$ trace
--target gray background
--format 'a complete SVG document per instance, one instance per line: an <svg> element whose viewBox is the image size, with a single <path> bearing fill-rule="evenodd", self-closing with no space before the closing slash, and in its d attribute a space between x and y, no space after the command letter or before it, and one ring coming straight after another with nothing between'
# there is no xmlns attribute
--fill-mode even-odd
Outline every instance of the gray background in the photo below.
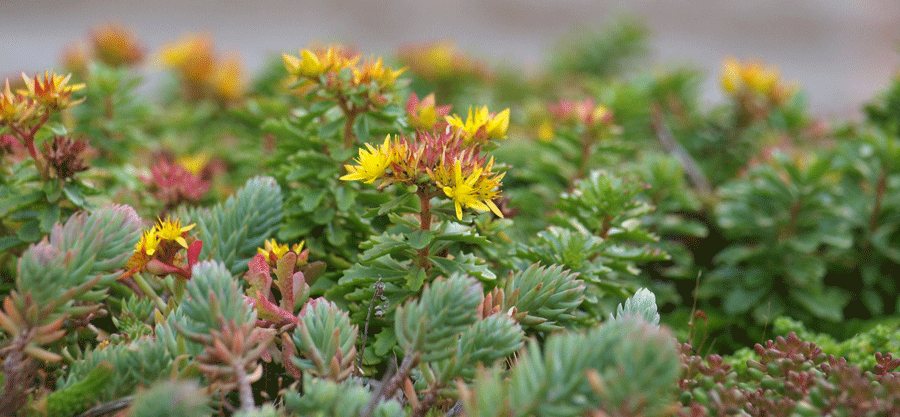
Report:
<svg viewBox="0 0 900 417"><path fill-rule="evenodd" d="M683 1L538 0L352 1L314 2L282 0L151 0L139 1L69 0L49 1L27 0L0 0L0 75L54 68L65 45L86 37L90 27L113 20L131 27L152 51L186 32L211 33L220 52L237 52L252 72L273 52L295 51L315 40L324 42L341 41L357 45L365 54L393 54L401 44L448 38L455 39L461 47L486 60L520 64L530 71L540 70L547 50L576 26L600 27L617 16L627 15L644 19L652 30L653 65L691 64L706 72L705 96L711 100L721 97L715 82L723 58L730 55L741 59L758 58L779 66L785 79L803 85L814 111L825 116L857 117L859 104L884 87L897 72L900 31L900 1L805 0ZM151 78L160 69L151 65L147 70Z"/></svg>

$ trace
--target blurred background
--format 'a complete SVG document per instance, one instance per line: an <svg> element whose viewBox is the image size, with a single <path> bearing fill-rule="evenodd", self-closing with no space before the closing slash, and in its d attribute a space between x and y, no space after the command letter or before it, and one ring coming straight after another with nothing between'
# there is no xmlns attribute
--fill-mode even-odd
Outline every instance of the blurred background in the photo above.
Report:
<svg viewBox="0 0 900 417"><path fill-rule="evenodd" d="M812 113L849 118L859 115L859 106L881 88L897 70L900 30L900 2L893 0L850 1L836 0L795 0L721 1L705 0L686 2L583 0L538 1L534 0L360 1L307 2L292 0L160 0L148 1L70 0L66 1L0 0L0 76L59 67L59 58L66 46L86 38L91 27L114 21L131 28L153 54L161 46L189 32L211 35L220 51L238 53L250 73L262 67L264 60L284 50L293 52L314 42L342 42L355 45L364 53L391 56L404 44L446 39L454 39L460 48L489 63L503 63L534 72L547 64L548 51L578 28L596 31L624 16L644 22L649 30L649 66L691 66L705 73L704 98L718 99L717 76L724 58L758 59L779 67L785 80L796 82L806 91ZM150 65L148 77L162 68Z"/></svg>

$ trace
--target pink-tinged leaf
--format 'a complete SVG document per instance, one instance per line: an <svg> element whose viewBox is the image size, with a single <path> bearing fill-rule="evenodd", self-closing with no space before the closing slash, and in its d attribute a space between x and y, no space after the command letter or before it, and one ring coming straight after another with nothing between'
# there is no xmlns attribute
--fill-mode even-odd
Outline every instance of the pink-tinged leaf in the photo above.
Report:
<svg viewBox="0 0 900 417"><path fill-rule="evenodd" d="M303 272L299 271L294 273L292 279L292 286L293 290L292 297L293 302L290 306L291 310L296 310L297 305L304 303L308 297L310 287L306 284Z"/></svg>
<svg viewBox="0 0 900 417"><path fill-rule="evenodd" d="M257 299L251 299L256 307L260 317L284 324L291 323L295 324L299 323L299 318L295 316L290 312L276 305L267 299L263 298L261 294L257 292Z"/></svg>
<svg viewBox="0 0 900 417"><path fill-rule="evenodd" d="M306 313L307 309L314 308L317 303L322 302L329 303L324 297L318 297L309 300L304 304L298 316L300 318L304 317Z"/></svg>
<svg viewBox="0 0 900 417"><path fill-rule="evenodd" d="M248 263L249 270L245 275L245 280L250 284L250 293L258 292L264 295L266 299L274 300L274 297L271 293L271 288L272 280L269 266L263 254L256 254Z"/></svg>
<svg viewBox="0 0 900 417"><path fill-rule="evenodd" d="M306 249L302 251L297 255L297 265L305 265L308 263L309 253L309 249Z"/></svg>
<svg viewBox="0 0 900 417"><path fill-rule="evenodd" d="M278 279L276 283L282 296L281 306L286 309L293 311L295 296L293 281L292 277L297 261L297 254L289 250L277 263L277 267L275 272Z"/></svg>
<svg viewBox="0 0 900 417"><path fill-rule="evenodd" d="M248 263L248 267L250 271L254 272L269 273L269 267L264 255L260 254L256 254Z"/></svg>
<svg viewBox="0 0 900 417"><path fill-rule="evenodd" d="M272 348L274 348L274 346L267 347L269 348L263 350L260 355L262 360L267 363L271 363L272 361L272 356L270 350Z"/></svg>
<svg viewBox="0 0 900 417"><path fill-rule="evenodd" d="M173 273L180 272L180 268L167 264L157 259L151 259L146 265L146 270L150 273L154 275L160 276L164 276Z"/></svg>
<svg viewBox="0 0 900 417"><path fill-rule="evenodd" d="M283 351L282 360L282 364L287 372L296 379L300 379L302 376L302 372L293 365L291 358L294 357L296 353L294 344L287 332L281 334L282 340L282 347Z"/></svg>
<svg viewBox="0 0 900 417"><path fill-rule="evenodd" d="M194 240L189 246L187 250L188 270L192 269L194 265L198 262L200 253L202 249L203 243L201 240Z"/></svg>

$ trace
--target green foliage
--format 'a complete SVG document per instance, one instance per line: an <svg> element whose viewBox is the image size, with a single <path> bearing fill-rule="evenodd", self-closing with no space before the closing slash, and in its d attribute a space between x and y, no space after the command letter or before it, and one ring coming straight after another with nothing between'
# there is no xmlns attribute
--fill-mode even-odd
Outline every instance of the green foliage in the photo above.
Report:
<svg viewBox="0 0 900 417"><path fill-rule="evenodd" d="M750 172L747 180L737 180L722 187L723 202L717 208L718 224L735 242L716 256L717 269L708 275L701 287L700 296L706 298L719 297L727 314L751 313L758 322L763 322L765 318L789 313L798 318L811 318L838 321L843 317L842 309L850 300L850 295L840 289L823 285L828 268L829 251L849 248L853 241L836 200L828 174L831 163L826 158L815 158L803 164L787 160L786 156L779 156L775 164L759 166Z"/></svg>
<svg viewBox="0 0 900 417"><path fill-rule="evenodd" d="M234 415L238 417L279 417L282 415L272 404L267 404L260 408L256 408L249 410L240 410L236 413Z"/></svg>
<svg viewBox="0 0 900 417"><path fill-rule="evenodd" d="M334 303L321 299L314 299L305 305L305 312L301 313L302 318L292 336L294 345L301 357L292 358L294 365L317 376L326 377L334 381L339 382L345 379L353 373L355 367L356 351L355 345L358 332L358 328L350 324L350 319L347 313L338 309Z"/></svg>
<svg viewBox="0 0 900 417"><path fill-rule="evenodd" d="M455 396L453 388L448 386L458 377L465 381L471 381L475 375L478 364L489 366L500 360L506 359L520 349L524 344L524 332L514 319L504 314L494 314L477 321L458 336L458 344L453 349L453 355L449 358L425 364L420 367L421 373L420 381L434 391L438 390L451 396Z"/></svg>
<svg viewBox="0 0 900 417"><path fill-rule="evenodd" d="M498 306L501 313L514 306L516 310L514 316L520 324L536 331L550 332L574 325L582 315L578 308L584 300L585 283L577 278L578 274L565 270L559 265L548 267L542 267L535 263L526 269L512 273L506 280L501 297L502 304Z"/></svg>
<svg viewBox="0 0 900 417"><path fill-rule="evenodd" d="M150 118L150 106L142 100L138 89L145 79L126 67L115 68L96 62L89 64L86 73L80 81L85 85L84 94L86 103L96 103L96 105L80 105L72 108L72 116L76 122L75 133L84 135L91 138L91 145L97 148L104 156L100 161L103 167L113 167L117 164L129 161L134 153L134 148L146 140L145 128Z"/></svg>
<svg viewBox="0 0 900 417"><path fill-rule="evenodd" d="M178 73L160 95L143 94L140 70L89 63L76 71L87 101L64 112L28 109L38 97L0 95L0 362L0 408L19 414L75 415L92 406L134 396L130 415L363 416L438 415L458 401L468 416L694 415L896 415L900 409L896 273L900 259L900 79L864 108L866 119L835 124L810 117L802 94L762 65L728 60L721 80L726 99L718 104L700 100L705 74L691 67L642 69L631 65L647 52L646 26L626 19L600 32L585 30L562 42L544 74L479 62L445 43L405 48L398 53L404 73L340 47L274 59L244 95L244 80L219 65L204 38L172 50ZM446 103L495 112L482 127L446 125ZM145 224L174 213L188 230L180 239L147 234L135 248ZM91 140L92 168L73 177L58 168L83 170L81 156L56 149L82 133ZM700 350L721 351L700 359L687 344L678 350L672 333L703 341ZM211 188L203 198L176 196L187 183ZM199 81L187 78L186 69L207 59ZM770 332L783 336L734 353ZM404 110L408 82L419 96ZM359 146L382 142L387 134L395 141L377 150ZM225 98L212 93L221 86L236 93ZM175 174L160 174L163 160Z"/></svg>
<svg viewBox="0 0 900 417"><path fill-rule="evenodd" d="M113 324L128 338L132 340L138 339L144 336L152 334L152 327L148 324L153 316L155 306L152 300L148 298L142 298L133 294L122 303L121 311L118 315L112 317Z"/></svg>
<svg viewBox="0 0 900 417"><path fill-rule="evenodd" d="M159 379L168 376L173 369L176 355L172 353L161 339L143 338L129 343L111 344L105 347L97 348L88 351L75 360L67 367L65 375L59 378L57 385L59 390L77 389L83 391L85 398L91 402L109 401L132 393L136 388L149 386ZM94 370L111 365L112 371L103 384L91 384L97 377Z"/></svg>
<svg viewBox="0 0 900 417"><path fill-rule="evenodd" d="M635 289L634 278L640 274L637 264L668 259L667 255L651 245L659 239L643 227L641 217L653 210L650 206L635 197L641 188L638 183L594 170L587 179L576 181L574 191L561 195L551 222L558 224L536 234L537 238L528 244L520 243L516 255L525 260L549 265L558 264L578 273L586 285L585 302L581 308L591 317L598 319L606 314L601 298L612 295L623 299Z"/></svg>
<svg viewBox="0 0 900 417"><path fill-rule="evenodd" d="M165 381L157 384L136 396L129 410L128 417L199 417L212 415L212 411L208 404L207 396L196 383L190 382Z"/></svg>
<svg viewBox="0 0 900 417"><path fill-rule="evenodd" d="M98 397L98 393L103 391L104 386L108 386L113 376L114 368L109 362L99 362L96 367L92 368L85 378L62 389L59 389L46 397L46 415L53 417L73 416L78 414L90 407Z"/></svg>
<svg viewBox="0 0 900 417"><path fill-rule="evenodd" d="M193 222L198 225L198 238L204 242L201 257L223 261L232 275L239 275L246 271L248 262L256 253L256 249L262 247L265 240L273 235L282 220L282 193L277 183L271 177L256 177L247 181L245 185L224 202L211 209L183 209L178 215L187 224Z"/></svg>
<svg viewBox="0 0 900 417"><path fill-rule="evenodd" d="M542 348L533 340L510 371L508 380L500 380L498 368L478 376L463 398L467 414L471 416L494 415L524 416L528 415L579 416L590 410L622 413L626 415L665 415L675 400L673 385L680 371L680 364L674 340L667 330L650 324L635 316L610 322L584 333L555 334L548 337ZM506 397L508 401L495 401Z"/></svg>
<svg viewBox="0 0 900 417"><path fill-rule="evenodd" d="M57 313L72 309L74 301L99 302L105 295L105 289L120 275L112 271L124 265L139 237L142 228L140 220L132 208L127 206L109 206L97 210L90 214L83 213L73 216L63 225L55 225L50 235L39 243L30 247L19 260L16 286L21 293L31 294L40 305L55 305ZM63 295L70 291L76 292L68 296Z"/></svg>
<svg viewBox="0 0 900 417"><path fill-rule="evenodd" d="M326 379L305 377L303 385L305 393L289 392L285 394L285 407L295 415L302 416L331 417L340 417L352 415L359 415L370 403L372 395L367 389L353 380L349 380L339 383ZM397 417L406 415L401 404L395 400L391 399L377 402L372 410L371 415L375 417Z"/></svg>
<svg viewBox="0 0 900 417"><path fill-rule="evenodd" d="M214 261L205 261L194 266L192 279L187 283L186 289L189 296L178 306L191 324L187 329L194 333L206 333L210 330L220 328L220 320L232 321L239 325L254 322L256 314L243 299L242 291L237 281L233 279L230 272L222 262Z"/></svg>
<svg viewBox="0 0 900 417"><path fill-rule="evenodd" d="M424 290L419 299L397 308L395 332L399 346L404 352L422 352L422 361L431 362L449 358L455 353L454 345L459 341L458 335L476 322L476 308L483 299L481 287L473 278L456 275L444 280L438 280Z"/></svg>
<svg viewBox="0 0 900 417"><path fill-rule="evenodd" d="M645 24L637 20L629 20L625 19L611 24L602 33L592 33L585 28L573 34L556 49L556 56L554 60L554 71L571 74L609 77L617 74L628 68L628 64L647 52L646 40L648 33L648 29Z"/></svg>
<svg viewBox="0 0 900 417"><path fill-rule="evenodd" d="M657 310L656 298L654 294L645 288L640 288L634 295L618 306L615 317L610 313L610 320L621 320L628 316L633 315L641 316L649 323L655 325L659 325L660 316Z"/></svg>
<svg viewBox="0 0 900 417"><path fill-rule="evenodd" d="M900 77L896 77L890 84L886 91L882 93L875 99L864 107L865 114L872 123L877 125L885 131L893 133L894 136L900 135L900 118L897 117L900 112Z"/></svg>

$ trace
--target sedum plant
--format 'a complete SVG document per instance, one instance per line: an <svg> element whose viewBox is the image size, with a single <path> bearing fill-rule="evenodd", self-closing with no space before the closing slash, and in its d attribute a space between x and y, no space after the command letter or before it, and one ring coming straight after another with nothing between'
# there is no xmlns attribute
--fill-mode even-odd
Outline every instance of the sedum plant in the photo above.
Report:
<svg viewBox="0 0 900 417"><path fill-rule="evenodd" d="M53 364L60 361L62 357L46 348L61 341L68 331L63 325L66 320L87 316L98 310L108 288L118 277L114 270L125 265L129 249L137 241L140 231L139 219L134 210L126 206L108 206L90 214L84 213L76 214L64 224L56 224L49 236L26 250L19 259L15 288L4 298L0 322L8 342L0 351L3 362L4 385L1 403L6 410L18 410L24 406L27 391L33 390L39 363Z"/></svg>
<svg viewBox="0 0 900 417"><path fill-rule="evenodd" d="M84 155L89 147L89 140L72 134L60 121L61 115L84 100L77 95L86 85L70 82L73 74L63 75L48 71L31 77L22 74L23 89L11 90L9 78L5 80L5 88L0 89L0 138L3 150L0 155L4 162L0 184L0 214L2 218L0 225L0 254L12 251L2 259L3 270L11 270L11 259L21 254L26 245L38 242L45 234L49 233L56 222L64 220L78 210L88 207L85 196L92 193L91 187L75 176L88 168Z"/></svg>
<svg viewBox="0 0 900 417"><path fill-rule="evenodd" d="M144 47L126 28L112 24L92 30L88 45L64 55L68 76L49 72L0 85L0 389L0 415L454 416L897 415L896 281L890 278L897 265L898 81L865 108L865 119L829 124L807 115L802 92L760 61L725 60L719 81L726 99L712 104L700 100L701 72L690 68L641 68L629 64L644 51L645 29L628 21L602 35L582 36L563 45L548 71L529 73L474 60L445 41L401 49L397 65L346 46L314 47L278 56L252 81L233 57L217 52L209 36L187 35L157 53L169 71L160 95L142 94ZM672 336L700 342L695 350Z"/></svg>

